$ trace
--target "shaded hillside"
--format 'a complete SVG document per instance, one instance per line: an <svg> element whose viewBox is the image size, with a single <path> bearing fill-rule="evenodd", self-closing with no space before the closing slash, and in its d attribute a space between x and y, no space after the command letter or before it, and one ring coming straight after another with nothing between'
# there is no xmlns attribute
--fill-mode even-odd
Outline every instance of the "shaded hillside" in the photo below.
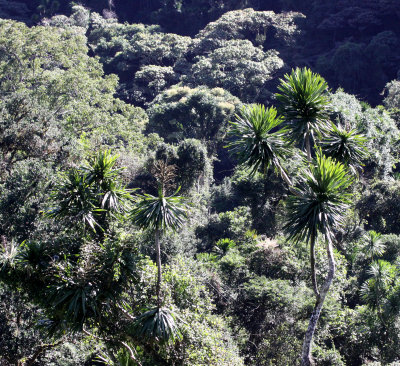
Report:
<svg viewBox="0 0 400 366"><path fill-rule="evenodd" d="M158 24L166 32L193 37L209 23L216 20L228 11L252 7L258 11L271 10L275 12L298 11L306 15L306 20L300 26L302 37L297 43L299 56L289 66L296 66L308 65L325 76L333 89L342 86L348 91L373 104L381 103L379 95L386 83L397 77L400 56L398 52L400 31L400 2L393 0L346 1L338 0L328 2L319 0L311 1L266 1L254 0L206 1L150 0L152 1L107 0L99 1L87 0L81 2L86 6L108 17L116 16L120 22ZM0 4L0 17L22 20L29 24L33 24L42 18L58 14L70 14L69 0L7 1L2 0ZM281 53L285 52L284 45L270 47ZM112 68L108 71L118 73L117 69Z"/></svg>

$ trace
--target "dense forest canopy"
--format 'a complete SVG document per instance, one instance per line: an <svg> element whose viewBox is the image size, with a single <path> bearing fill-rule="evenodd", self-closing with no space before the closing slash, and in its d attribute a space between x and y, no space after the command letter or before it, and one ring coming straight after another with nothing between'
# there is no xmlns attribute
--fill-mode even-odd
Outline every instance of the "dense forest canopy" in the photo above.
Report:
<svg viewBox="0 0 400 366"><path fill-rule="evenodd" d="M66 0L0 1L0 365L111 365L128 366L181 365L277 365L392 366L400 364L400 169L399 160L400 124L399 37L400 3L396 0L341 1L179 0L84 0L77 2Z"/></svg>

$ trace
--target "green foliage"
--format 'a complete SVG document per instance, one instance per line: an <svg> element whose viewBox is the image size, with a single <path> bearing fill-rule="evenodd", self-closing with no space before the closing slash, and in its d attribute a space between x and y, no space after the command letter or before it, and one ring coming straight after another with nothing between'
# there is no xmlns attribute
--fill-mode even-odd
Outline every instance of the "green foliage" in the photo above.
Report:
<svg viewBox="0 0 400 366"><path fill-rule="evenodd" d="M374 230L380 233L385 234L393 233L394 234L400 234L398 223L398 218L397 214L400 203L400 182L396 181L377 181L371 185L357 203L357 207L360 213L360 217L365 220L367 229Z"/></svg>
<svg viewBox="0 0 400 366"><path fill-rule="evenodd" d="M272 11L256 11L250 8L237 10L227 12L214 22L209 23L196 37L200 41L192 46L196 54L202 54L223 46L227 44L229 40L239 40L246 39L252 42L254 46L263 46L267 49L276 48L280 46L291 46L300 32L298 25L300 19L304 17L301 13L292 12L290 13L275 13Z"/></svg>
<svg viewBox="0 0 400 366"><path fill-rule="evenodd" d="M296 362L301 346L299 339L301 332L302 313L312 305L310 291L303 285L294 286L290 281L279 279L275 280L256 276L243 285L235 305L235 312L249 333L249 352L248 361L263 365L285 364L292 364Z"/></svg>
<svg viewBox="0 0 400 366"><path fill-rule="evenodd" d="M318 365L390 364L398 362L400 310L398 197L398 82L387 83L385 107L374 108L339 89L331 95L323 78L307 69L296 69L282 78L276 98L285 121L276 113L272 91L282 73L299 64L315 67L316 55L320 55L318 65L333 86L342 85L374 105L380 102L379 91L397 72L398 33L394 26L399 7L396 1L333 2L285 0L261 2L253 0L192 1L184 0L137 2L82 0L82 5L68 5L66 1L0 1L1 17L25 17L39 6L40 17L59 14L32 27L2 19L0 25L0 363L29 365L37 352L37 365L73 365L103 362L124 365L296 365L308 316L313 306L307 241L315 240L316 278L320 283L330 269L322 241L328 237L338 246L333 253L338 271L322 309L313 355ZM348 213L351 177L345 168L355 171L362 165L360 184L353 186L354 204ZM240 162L229 159L222 146L227 144L228 121L234 119L229 142ZM303 14L242 9L246 4L256 9L303 10L309 20L302 24ZM283 210L288 209L289 241L280 237ZM158 250L157 265L150 260L154 228ZM170 190L178 185L193 204L189 215L187 201ZM148 119L144 110L115 98L148 107L150 135L143 135ZM125 183L149 193L132 199ZM302 152L288 142L309 148L308 167ZM118 23L116 16L121 20L134 19L153 25ZM169 33L173 29L192 35L203 27L195 38ZM241 110L241 101L260 102L269 106L248 105ZM161 194L151 189L157 179L161 185ZM288 185L293 194L285 204ZM273 175L270 166L275 167L282 176ZM313 143L322 148L311 153Z"/></svg>
<svg viewBox="0 0 400 366"><path fill-rule="evenodd" d="M372 259L376 258L377 257L381 257L385 251L385 245L383 244L381 239L382 235L372 230L366 233L363 238L364 241L364 245L362 249L366 256Z"/></svg>
<svg viewBox="0 0 400 366"><path fill-rule="evenodd" d="M79 158L80 152L77 141L84 131L89 141L100 148L103 144L142 147L137 143L132 143L134 137L138 137L146 122L146 118L142 110L125 104L114 96L117 80L114 74L104 77L102 67L98 60L88 56L88 49L85 36L78 30L72 28L38 27L29 28L21 23L2 20L0 24L0 48L4 50L0 59L0 75L7 75L0 87L0 109L2 124L0 131L0 139L3 175L5 170L10 172L17 161L34 158L63 164L70 157ZM110 135L104 136L106 129Z"/></svg>
<svg viewBox="0 0 400 366"><path fill-rule="evenodd" d="M384 102L385 106L389 109L400 109L400 81L394 80L392 81L386 85L387 94L384 100Z"/></svg>
<svg viewBox="0 0 400 366"><path fill-rule="evenodd" d="M328 90L328 86L325 80L318 74L313 73L310 69L305 68L303 69L297 68L289 74L285 74L284 79L281 79L278 87L279 93L276 94L276 98L280 104L280 113L285 117L285 122L289 129L289 138L294 142L298 142L303 148L309 135L313 140L318 136L322 135L327 128L329 100L327 94Z"/></svg>
<svg viewBox="0 0 400 366"><path fill-rule="evenodd" d="M365 45L363 44L352 42L344 42L336 49L332 59L332 69L333 69L339 85L352 91L355 91L356 83L360 82L364 82L364 78L367 70L367 63L365 59Z"/></svg>
<svg viewBox="0 0 400 366"><path fill-rule="evenodd" d="M193 188L196 188L197 194L201 190L207 191L212 181L212 173L211 168L212 160L209 156L205 144L198 140L194 139L186 139L181 141L177 146L164 143L159 143L156 147L154 157L150 157L146 165L147 170L151 172L154 167L155 161L161 161L173 167L174 173L171 178L175 186L181 186L181 191L185 194L194 193Z"/></svg>
<svg viewBox="0 0 400 366"><path fill-rule="evenodd" d="M368 281L364 283L361 289L362 296L366 303L374 310L382 311L383 303L388 296L395 279L397 275L397 268L393 265L387 262L382 260L377 261L372 263L367 273L370 277Z"/></svg>
<svg viewBox="0 0 400 366"><path fill-rule="evenodd" d="M187 215L188 206L184 197L177 196L178 190L172 196L165 196L160 186L158 196L154 196L147 194L137 196L138 201L131 211L131 218L133 223L141 228L164 231L170 228L174 230L178 230L182 226Z"/></svg>
<svg viewBox="0 0 400 366"><path fill-rule="evenodd" d="M357 130L353 129L347 129L341 125L332 124L331 129L326 137L322 140L320 144L325 155L331 157L349 167L349 169L355 174L361 167L368 154L365 144L367 140L365 136L359 134Z"/></svg>
<svg viewBox="0 0 400 366"><path fill-rule="evenodd" d="M211 88L219 87L224 89L246 102L250 102L256 100L263 100L270 95L266 90L266 83L272 79L278 70L282 68L284 64L275 50L271 50L264 52L259 48L253 46L252 42L245 40L230 40L224 42L224 45L212 51L205 56L200 56L195 59L195 63L192 65L189 76L182 80L195 85L206 85Z"/></svg>
<svg viewBox="0 0 400 366"><path fill-rule="evenodd" d="M355 97L345 93L343 90L339 89L336 93L331 95L331 105L334 113L333 118L339 118L342 124L348 125L350 129L356 129L367 138L366 147L369 153L368 159L364 160L365 167L364 170L366 176L377 175L383 177L388 176L397 162L398 158L397 146L400 134L395 122L391 117L388 112L381 107L373 108L367 105L360 103Z"/></svg>
<svg viewBox="0 0 400 366"><path fill-rule="evenodd" d="M168 309L164 308L154 308L156 309L151 309L137 317L131 328L130 333L133 336L141 340L145 339L151 341L155 341L159 343L168 342L182 339L182 335L176 323L177 319L176 315Z"/></svg>
<svg viewBox="0 0 400 366"><path fill-rule="evenodd" d="M210 185L212 177L211 167L211 163L208 157L206 146L198 140L192 139L185 139L178 144L177 151L178 157L176 161L177 171L177 177L178 183L182 188L183 192L188 192L197 182L197 189L199 190L200 185L206 188Z"/></svg>
<svg viewBox="0 0 400 366"><path fill-rule="evenodd" d="M135 74L134 83L131 90L127 92L132 95L133 100L140 103L147 103L154 99L158 94L172 85L178 82L176 74L171 66L145 65L140 68Z"/></svg>
<svg viewBox="0 0 400 366"><path fill-rule="evenodd" d="M211 192L211 207L219 213L227 211L231 211L240 206L248 206L250 209L253 227L259 233L274 237L280 229L281 220L279 220L279 215L282 211L281 199L286 189L280 178L276 175L272 175L270 170L266 175L258 173L251 176L248 168L238 167L232 177L227 177L219 186L213 185ZM286 166L294 171L299 170L291 160L286 162Z"/></svg>
<svg viewBox="0 0 400 366"><path fill-rule="evenodd" d="M309 241L318 237L318 231L328 240L334 239L334 230L338 228L343 222L346 209L349 207L350 199L350 195L348 189L353 180L347 173L345 166L329 157L325 157L320 151L317 155L316 163L310 166L309 170L304 172L304 181L300 188L294 188L299 195L293 195L289 197L287 209L288 211L287 221L285 227L290 239L297 241Z"/></svg>
<svg viewBox="0 0 400 366"><path fill-rule="evenodd" d="M282 169L280 161L288 155L288 146L284 138L288 129L277 129L281 124L283 120L277 116L277 112L274 107L266 108L262 105L254 105L245 107L241 110L240 115L236 115L236 120L231 123L231 128L229 132L232 137L232 141L227 146L233 153L237 155L240 163L245 163L252 169L250 174L255 174L260 168L265 175L270 165L277 170Z"/></svg>
<svg viewBox="0 0 400 366"><path fill-rule="evenodd" d="M48 217L70 221L78 227L82 224L81 229L91 228L95 234L98 228L101 231L107 231L109 227L109 218L116 218L121 219L129 209L129 205L131 200L130 191L123 186L119 177L120 169L115 167L116 161L119 155L111 155L110 149L100 153L89 159L88 165L80 169L75 169L68 172L64 177L63 181L55 189L53 193L52 198L56 206L47 213Z"/></svg>
<svg viewBox="0 0 400 366"><path fill-rule="evenodd" d="M205 225L199 226L196 230L196 235L202 242L199 247L203 250L210 250L216 243L219 239L230 239L236 241L244 240L245 234L251 225L251 219L248 207L236 207L233 211L228 211L223 213L211 215Z"/></svg>
<svg viewBox="0 0 400 366"><path fill-rule="evenodd" d="M29 159L15 163L12 174L6 177L0 186L0 227L1 234L10 239L14 238L15 240L20 241L24 240L36 230L37 220L44 201L46 200L49 194L48 189L49 183L55 178L55 174L50 164L44 163L37 159Z"/></svg>
<svg viewBox="0 0 400 366"><path fill-rule="evenodd" d="M231 116L235 113L236 109L240 104L239 100L231 95L226 91L220 88L209 89L205 87L192 88L186 87L175 86L158 95L149 106L148 112L150 120L149 125L149 131L157 131L169 142L178 142L186 138L194 138L206 142L211 150L215 149L215 145L224 137L226 127Z"/></svg>
<svg viewBox="0 0 400 366"><path fill-rule="evenodd" d="M400 256L400 237L394 234L390 234L388 235L382 235L380 238L381 245L384 249L383 259L391 262Z"/></svg>
<svg viewBox="0 0 400 366"><path fill-rule="evenodd" d="M228 251L236 246L236 243L232 240L227 238L223 238L223 239L218 240L215 245L217 249L222 251L223 254L226 254Z"/></svg>

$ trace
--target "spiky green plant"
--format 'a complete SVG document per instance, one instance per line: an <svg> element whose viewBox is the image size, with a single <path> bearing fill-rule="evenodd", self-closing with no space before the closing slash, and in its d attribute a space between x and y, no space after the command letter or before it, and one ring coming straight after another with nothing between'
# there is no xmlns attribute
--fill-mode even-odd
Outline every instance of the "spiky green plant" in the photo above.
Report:
<svg viewBox="0 0 400 366"><path fill-rule="evenodd" d="M277 116L277 111L274 107L266 108L262 105L258 104L253 105L245 106L235 117L235 121L230 122L231 126L229 133L231 141L227 146L238 158L240 163L248 165L251 169L251 174L256 173L260 168L264 174L269 167L276 169L291 186L291 183L279 160L284 158L288 155L289 151L288 143L285 138L288 132L285 128L282 128L282 118Z"/></svg>
<svg viewBox="0 0 400 366"><path fill-rule="evenodd" d="M381 236L381 234L371 230L364 234L363 239L364 244L362 248L362 250L366 256L372 260L382 255L385 251L385 246L382 241Z"/></svg>
<svg viewBox="0 0 400 366"><path fill-rule="evenodd" d="M327 135L320 143L320 145L325 155L329 156L338 161L348 166L351 171L355 174L358 172L363 165L363 161L368 157L368 152L365 145L367 138L361 134L355 129L347 129L341 125L336 125L332 123L331 128Z"/></svg>
<svg viewBox="0 0 400 366"><path fill-rule="evenodd" d="M177 324L177 316L170 310L166 308L159 308L157 307L146 312L137 317L131 328L130 333L137 338L143 340L143 339L152 342L164 343L182 339L182 334L178 325Z"/></svg>
<svg viewBox="0 0 400 366"><path fill-rule="evenodd" d="M52 209L47 212L47 216L58 219L66 219L72 223L81 223L84 230L88 227L102 239L104 233L109 229L109 222L111 218L122 219L129 210L132 198L130 194L132 191L123 186L119 177L122 169L116 167L116 161L119 155L112 155L109 149L98 153L89 159L86 165L78 169L73 169L66 173L59 185L55 188L52 194L52 198L55 205Z"/></svg>
<svg viewBox="0 0 400 366"><path fill-rule="evenodd" d="M89 227L94 231L98 224L95 218L96 204L96 197L91 185L87 180L86 175L82 175L80 171L76 169L73 169L65 174L61 183L56 187L52 193L52 199L55 204L53 208L46 213L46 216L57 219L69 219L71 223L81 224L85 227Z"/></svg>
<svg viewBox="0 0 400 366"><path fill-rule="evenodd" d="M317 153L315 164L310 164L309 168L304 172L303 181L300 187L295 188L297 194L289 197L287 207L288 212L287 221L284 227L288 235L288 238L297 242L302 241L308 242L310 246L310 259L313 288L317 299L304 340L301 361L301 365L311 365L311 350L312 340L323 304L335 274L335 263L332 244L334 237L335 230L340 227L344 220L346 211L349 206L351 196L348 189L354 179L350 176L345 166L329 157L324 156L320 150ZM328 276L319 291L315 273L315 242L320 233L326 241L329 266Z"/></svg>
<svg viewBox="0 0 400 366"><path fill-rule="evenodd" d="M304 171L303 182L301 186L294 189L299 193L289 197L287 207L288 213L285 228L290 240L309 242L316 239L319 232L328 240L333 240L334 236L334 230L342 224L344 219L346 210L349 206L351 194L347 191L353 180L345 166L331 158L324 156L320 150L317 155L315 164L310 165L309 169Z"/></svg>
<svg viewBox="0 0 400 366"><path fill-rule="evenodd" d="M308 68L297 68L289 74L285 74L278 87L279 93L275 94L279 104L279 110L285 119L285 125L289 128L288 138L295 143L299 143L302 149L306 149L309 162L311 159L311 145L315 140L316 136L323 135L325 130L329 128L329 108L328 85L324 79L318 74L314 73Z"/></svg>
<svg viewBox="0 0 400 366"><path fill-rule="evenodd" d="M156 289L157 297L157 308L149 311L141 315L138 319L137 327L143 326L142 334L147 337L159 338L163 340L178 334L179 330L173 320L171 313L168 313L167 309L162 309L161 286L162 275L161 270L161 259L160 234L169 229L176 231L181 228L187 216L188 206L185 197L178 196L179 188L172 196L165 196L163 183L161 184L158 191L158 196L154 196L147 194L138 196L138 201L131 211L132 222L141 228L153 230L155 234L156 260L158 272Z"/></svg>
<svg viewBox="0 0 400 366"><path fill-rule="evenodd" d="M175 231L181 228L187 216L187 210L188 206L185 198L181 196L178 196L179 188L172 196L165 196L161 188L159 187L158 196L147 194L137 196L137 202L131 211L131 217L134 224L144 229L151 229L157 231L164 231L168 229L171 229Z"/></svg>
<svg viewBox="0 0 400 366"><path fill-rule="evenodd" d="M370 277L361 287L361 294L364 300L372 309L382 312L383 302L388 294L391 286L394 282L398 273L397 267L383 260L373 261L367 273Z"/></svg>

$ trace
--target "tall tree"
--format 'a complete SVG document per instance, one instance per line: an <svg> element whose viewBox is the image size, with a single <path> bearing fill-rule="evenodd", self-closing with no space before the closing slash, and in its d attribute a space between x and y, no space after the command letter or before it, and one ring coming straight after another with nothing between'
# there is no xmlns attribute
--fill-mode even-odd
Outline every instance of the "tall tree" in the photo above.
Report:
<svg viewBox="0 0 400 366"><path fill-rule="evenodd" d="M157 306L138 317L134 326L134 330L138 336L143 336L150 339L156 339L160 341L168 341L172 338L178 337L180 333L175 323L174 314L167 309L162 307L161 281L162 277L160 235L171 229L175 231L181 228L187 216L187 210L188 206L184 197L178 196L179 188L174 194L167 196L166 194L169 184L173 180L174 168L163 161L156 162L156 177L159 183L158 196L154 196L149 194L139 195L137 204L133 208L131 212L132 222L143 229L151 229L154 233L156 252L156 261L158 272L156 288L157 298Z"/></svg>
<svg viewBox="0 0 400 366"><path fill-rule="evenodd" d="M332 123L331 128L327 135L321 142L321 146L325 155L329 156L338 161L348 166L352 173L357 174L363 164L363 160L367 159L368 153L365 145L367 138L358 132L357 129L346 128L340 124L336 126L336 125Z"/></svg>
<svg viewBox="0 0 400 366"><path fill-rule="evenodd" d="M325 130L329 128L328 119L329 106L328 91L328 86L325 80L319 75L306 68L297 68L289 74L285 74L284 79L281 79L278 88L280 92L275 95L280 105L280 111L285 119L285 123L289 129L289 137L292 142L299 143L302 149L306 149L308 160L310 163L312 158L311 152L312 143L314 143L317 136L322 135Z"/></svg>
<svg viewBox="0 0 400 366"><path fill-rule="evenodd" d="M335 262L333 250L334 231L342 225L351 197L347 191L353 180L344 165L324 155L318 151L315 164L310 164L309 168L304 172L303 182L300 187L293 188L299 193L288 197L288 214L285 228L290 238L296 242L303 241L309 243L311 252L312 284L316 297L316 301L305 336L301 357L301 366L307 366L312 364L311 352L313 336L315 332L317 324L325 299L333 280L335 273ZM320 233L325 240L329 268L327 276L319 291L315 273L315 256L314 251L317 238Z"/></svg>
<svg viewBox="0 0 400 366"><path fill-rule="evenodd" d="M280 160L288 155L289 151L288 143L285 139L285 134L288 132L286 128L282 128L283 119L277 115L277 111L274 107L266 108L262 105L257 104L244 107L236 117L235 121L231 122L231 129L229 133L232 140L227 146L238 158L240 163L244 163L250 167L252 175L260 169L265 173L271 167L278 171L290 188L292 183L281 163Z"/></svg>

